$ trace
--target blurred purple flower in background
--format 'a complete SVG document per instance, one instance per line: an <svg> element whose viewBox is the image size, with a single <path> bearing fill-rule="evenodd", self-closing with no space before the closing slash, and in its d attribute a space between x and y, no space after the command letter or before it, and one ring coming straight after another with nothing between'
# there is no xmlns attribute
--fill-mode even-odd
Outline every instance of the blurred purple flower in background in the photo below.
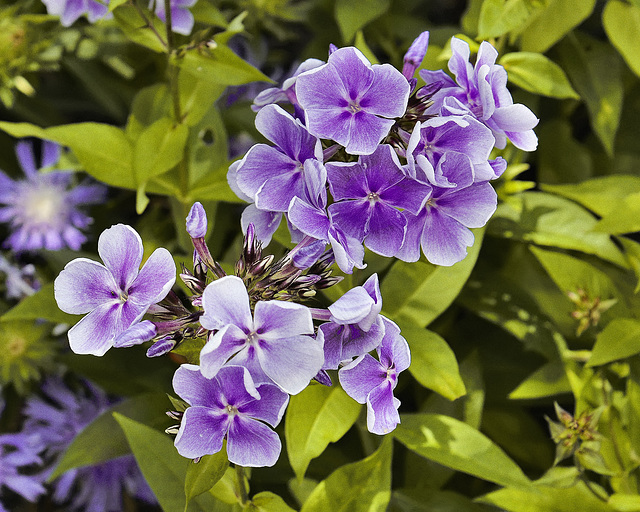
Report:
<svg viewBox="0 0 640 512"><path fill-rule="evenodd" d="M43 462L37 453L37 448L32 437L21 433L0 435L0 499L4 493L3 488L7 488L34 503L40 495L47 493L43 485L46 475L42 473L28 475L20 473L23 469L39 465ZM0 512L8 512L1 502L0 503Z"/></svg>
<svg viewBox="0 0 640 512"><path fill-rule="evenodd" d="M247 467L273 466L277 460L281 450L281 442L278 436L269 426L276 427L281 420L290 397L276 385L265 383L255 386L247 369L239 366L228 366L221 368L215 377L208 379L201 374L198 366L186 364L180 367L174 375L173 386L176 393L191 405L184 413L175 442L178 452L185 457L194 458L220 451L226 436L229 462Z"/></svg>
<svg viewBox="0 0 640 512"><path fill-rule="evenodd" d="M25 180L13 180L0 170L0 222L8 223L11 233L3 245L15 251L58 250L68 247L78 251L87 238L81 231L92 223L92 219L80 211L77 207L82 205L97 204L104 201L107 189L101 185L79 185L74 188L70 188L73 172L66 171L38 172L32 143L28 141L21 141L15 146L18 161L26 176ZM60 157L60 145L43 140L41 168L46 168L56 165Z"/></svg>
<svg viewBox="0 0 640 512"><path fill-rule="evenodd" d="M101 2L97 0L42 0L46 7L47 11L50 15L59 16L62 26L67 27L71 25L82 16L86 14L90 24L100 19L107 19L113 16L108 11L108 6L109 0L105 0Z"/></svg>
<svg viewBox="0 0 640 512"><path fill-rule="evenodd" d="M102 356L128 328L140 321L150 306L165 298L176 280L176 267L171 255L165 248L158 248L150 256L144 266L140 270L143 254L143 244L137 232L128 225L118 224L104 231L98 239L98 252L105 265L85 258L78 258L68 263L56 279L54 285L55 298L61 310L71 314L88 314L69 330L68 335L71 348L76 353Z"/></svg>
<svg viewBox="0 0 640 512"><path fill-rule="evenodd" d="M34 396L28 399L23 412L25 419L22 433L38 440L42 449L42 457L48 469L45 473L50 473L56 465L67 448L79 432L112 404L103 391L91 384L86 382L76 390L70 389L61 378L51 377L42 384L42 396ZM69 510L88 512L117 512L123 510L122 495L125 489L129 494L149 503L155 503L155 497L142 476L132 455L127 455L92 466L77 468L67 471L53 482L53 501L58 504L65 504Z"/></svg>
<svg viewBox="0 0 640 512"><path fill-rule="evenodd" d="M194 21L194 17L188 8L193 6L198 0L170 0L171 10L172 31L184 35L189 35L193 29ZM155 14L164 22L166 22L165 7L164 0L151 0L149 4L150 8L155 2Z"/></svg>

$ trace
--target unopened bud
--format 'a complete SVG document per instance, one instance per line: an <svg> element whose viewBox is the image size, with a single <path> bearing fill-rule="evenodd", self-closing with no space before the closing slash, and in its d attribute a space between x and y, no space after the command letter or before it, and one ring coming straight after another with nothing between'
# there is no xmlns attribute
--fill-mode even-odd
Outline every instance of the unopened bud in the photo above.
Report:
<svg viewBox="0 0 640 512"><path fill-rule="evenodd" d="M424 31L416 38L404 56L402 73L408 80L412 79L415 71L421 64L426 54L429 40L429 31Z"/></svg>
<svg viewBox="0 0 640 512"><path fill-rule="evenodd" d="M205 210L200 202L195 202L191 208L186 220L186 229L189 235L193 238L204 238L207 231L207 218Z"/></svg>

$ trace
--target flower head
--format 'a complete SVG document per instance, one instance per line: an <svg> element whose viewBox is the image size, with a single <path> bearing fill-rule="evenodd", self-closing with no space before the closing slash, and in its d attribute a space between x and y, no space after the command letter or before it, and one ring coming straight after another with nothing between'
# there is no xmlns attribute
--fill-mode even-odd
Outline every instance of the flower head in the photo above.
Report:
<svg viewBox="0 0 640 512"><path fill-rule="evenodd" d="M86 236L81 231L91 224L92 219L80 211L77 206L103 202L106 189L100 185L80 185L70 189L70 184L73 172L68 171L38 172L32 144L26 141L21 141L15 146L18 159L27 179L14 181L0 170L0 222L9 223L11 234L3 244L17 252L43 249L58 250L68 247L77 251L86 240ZM41 167L46 168L56 164L60 156L60 146L44 140L42 154Z"/></svg>
<svg viewBox="0 0 640 512"><path fill-rule="evenodd" d="M157 248L139 271L143 253L143 246L139 234L130 226L118 224L104 231L99 237L98 252L105 265L85 258L78 258L67 264L54 283L55 298L61 310L71 314L88 314L69 330L68 336L71 348L75 353L102 355L113 345L117 337L130 327L140 321L150 306L162 300L168 293L175 282L176 268L171 254L165 248Z"/></svg>
<svg viewBox="0 0 640 512"><path fill-rule="evenodd" d="M411 86L399 71L389 64L372 65L360 51L353 47L346 47L334 51L329 57L327 64L305 72L299 75L296 82L296 93L298 101L305 113L305 123L311 133L320 138L331 139L345 147L347 153L362 155L373 153L377 146L389 132L396 119L405 113Z"/></svg>
<svg viewBox="0 0 640 512"><path fill-rule="evenodd" d="M239 366L228 366L223 368L211 379L205 378L196 365L183 365L176 371L173 381L174 391L191 406L185 410L175 442L178 452L185 457L194 458L220 451L226 437L229 462L243 466L254 467L275 465L281 450L281 443L277 434L270 427L278 426L288 403L289 396L273 384L264 383L256 386L247 369Z"/></svg>

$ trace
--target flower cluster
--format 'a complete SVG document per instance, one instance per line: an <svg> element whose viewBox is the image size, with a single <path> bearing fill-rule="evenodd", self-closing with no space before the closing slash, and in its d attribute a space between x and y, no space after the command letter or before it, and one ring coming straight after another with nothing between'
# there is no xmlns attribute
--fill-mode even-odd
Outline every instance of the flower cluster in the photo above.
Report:
<svg viewBox="0 0 640 512"><path fill-rule="evenodd" d="M449 66L458 83L443 72L419 71L426 85L418 89L414 74L427 52L428 32L419 35L405 56L402 72L388 64L372 65L357 48L332 48L326 64L315 59L305 61L281 89L271 88L256 98L256 128L274 145L258 144L229 169L228 182L237 195L251 204L243 212L243 229L253 222L262 241L267 244L285 214L294 242L304 235L314 238L320 250L330 243L340 270L349 273L363 266L364 246L376 253L409 261L419 260L421 250L431 263L449 266L463 259L475 239L469 229L484 226L497 207L497 197L489 181L500 176L507 166L503 158L489 159L493 147L504 148L507 136L519 149L535 150L536 137L532 129L538 120L524 105L514 105L506 85L506 71L495 63L497 52L487 43L483 43L475 66L470 65L468 44L454 38ZM292 114L275 103L290 103Z"/></svg>
<svg viewBox="0 0 640 512"><path fill-rule="evenodd" d="M88 424L109 407L112 403L102 390L85 381L77 390L71 390L60 377L50 377L42 383L42 396L34 395L28 399L23 410L24 422L20 433L0 435L0 483L30 501L35 501L47 492L44 483L76 435ZM64 504L67 510L91 512L115 512L123 509L122 493L125 489L130 495L149 503L155 503L155 497L142 476L132 455L127 455L93 466L71 469L52 482L51 497L55 504ZM0 511L5 511L0 503Z"/></svg>

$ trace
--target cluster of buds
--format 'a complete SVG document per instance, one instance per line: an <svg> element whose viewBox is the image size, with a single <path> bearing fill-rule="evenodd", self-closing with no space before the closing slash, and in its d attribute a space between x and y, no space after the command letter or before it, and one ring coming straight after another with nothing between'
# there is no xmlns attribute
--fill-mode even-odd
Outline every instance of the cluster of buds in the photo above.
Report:
<svg viewBox="0 0 640 512"><path fill-rule="evenodd" d="M590 469L594 461L598 461L598 466L604 466L604 461L599 453L601 436L597 429L598 422L603 409L602 407L591 411L583 411L576 418L556 403L554 403L558 423L545 416L546 421L548 422L552 438L556 444L556 455L554 464L573 456L578 466Z"/></svg>
<svg viewBox="0 0 640 512"><path fill-rule="evenodd" d="M580 336L583 333L591 326L596 326L599 322L602 314L617 303L617 299L614 298L606 300L602 300L599 296L591 298L584 289L579 288L575 291L571 291L567 292L567 297L575 304L576 309L571 312L571 317L578 320L578 326L576 330L576 336Z"/></svg>

